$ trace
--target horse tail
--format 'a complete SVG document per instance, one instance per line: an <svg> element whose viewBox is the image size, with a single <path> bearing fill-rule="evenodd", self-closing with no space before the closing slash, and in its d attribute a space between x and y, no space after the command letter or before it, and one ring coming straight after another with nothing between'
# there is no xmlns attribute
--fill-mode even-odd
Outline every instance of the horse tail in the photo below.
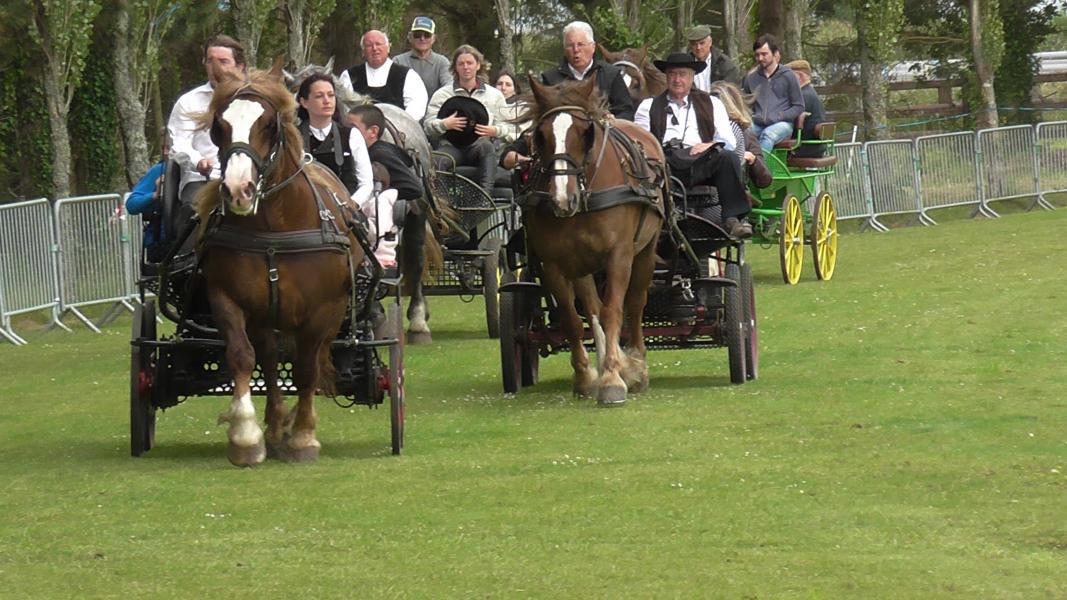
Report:
<svg viewBox="0 0 1067 600"><path fill-rule="evenodd" d="M336 396L336 370L332 360L331 345L331 341L336 335L324 342L320 348L317 359L318 365L318 378L317 387L323 395L332 398Z"/></svg>
<svg viewBox="0 0 1067 600"><path fill-rule="evenodd" d="M423 258L428 268L424 270L424 277L430 272L430 267L438 271L443 268L444 262L444 252L442 246L434 234L432 225L427 221L425 225L425 233L426 237L423 246Z"/></svg>

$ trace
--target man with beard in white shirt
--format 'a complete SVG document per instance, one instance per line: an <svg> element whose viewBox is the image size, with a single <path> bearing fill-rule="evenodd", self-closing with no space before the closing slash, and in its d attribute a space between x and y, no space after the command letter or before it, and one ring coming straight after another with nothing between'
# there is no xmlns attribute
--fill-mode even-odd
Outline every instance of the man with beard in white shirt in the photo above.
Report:
<svg viewBox="0 0 1067 600"><path fill-rule="evenodd" d="M220 179L219 148L212 142L209 129L198 129L198 117L208 110L215 86L225 74L233 72L242 73L247 72L243 46L231 37L219 34L205 42L203 62L208 79L206 83L187 92L178 99L171 112L167 127L171 142L169 157L182 166L182 178L180 186L180 203L174 224L164 224L165 227L176 226L176 233L180 233L185 224L194 214L192 203L197 191L210 179Z"/></svg>
<svg viewBox="0 0 1067 600"><path fill-rule="evenodd" d="M377 102L391 104L402 108L417 121L421 121L425 115L428 99L428 93L422 80L414 70L396 63L389 57L390 43L385 33L377 30L369 30L361 39L362 52L366 62L352 67L343 72L338 79L338 85L360 94L369 96Z"/></svg>

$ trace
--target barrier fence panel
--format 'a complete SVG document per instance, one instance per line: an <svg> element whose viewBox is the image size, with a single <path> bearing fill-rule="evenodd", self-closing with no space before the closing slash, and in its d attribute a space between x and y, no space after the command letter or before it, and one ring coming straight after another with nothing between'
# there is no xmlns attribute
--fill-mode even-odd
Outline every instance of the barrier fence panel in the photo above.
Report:
<svg viewBox="0 0 1067 600"><path fill-rule="evenodd" d="M989 202L1017 198L1038 196L1038 177L1034 155L1035 149L1034 128L1028 125L1021 125L982 130L977 133L977 139L982 188L982 200L981 205L990 216L997 216L996 212L989 206Z"/></svg>
<svg viewBox="0 0 1067 600"><path fill-rule="evenodd" d="M125 221L121 218L124 213L119 194L100 195L65 199L56 202L55 219L58 235L58 255L61 313L72 312L93 331L100 332L94 323L81 312L80 307L98 304L119 304L132 311L133 307L128 302L129 293L127 263L129 236L124 234Z"/></svg>
<svg viewBox="0 0 1067 600"><path fill-rule="evenodd" d="M15 343L26 343L12 329L11 316L39 310L52 309L54 321L59 301L59 296L54 252L55 240L51 206L45 198L0 206L0 297L0 332L4 332L4 337Z"/></svg>
<svg viewBox="0 0 1067 600"><path fill-rule="evenodd" d="M1035 131L1037 145L1038 181L1039 198L1042 206L1049 209L1053 208L1044 194L1059 192L1067 192L1067 121L1058 121L1038 124Z"/></svg>
<svg viewBox="0 0 1067 600"><path fill-rule="evenodd" d="M141 215L128 214L125 210L125 199L130 194L125 194L122 202L123 208L122 215L123 223L120 224L125 231L124 238L128 243L125 244L127 251L124 257L126 274L127 296L133 299L139 299L139 290L137 284L140 277L140 271L141 251L143 243L143 221Z"/></svg>
<svg viewBox="0 0 1067 600"><path fill-rule="evenodd" d="M872 211L871 223L882 229L887 229L879 222L877 217L898 214L915 214L923 224L928 224L921 216L922 209L919 196L917 170L915 162L914 143L910 140L871 141L864 144L864 151L867 157L867 172L870 188Z"/></svg>
<svg viewBox="0 0 1067 600"><path fill-rule="evenodd" d="M981 193L976 155L976 138L974 132L959 132L941 135L923 136L916 139L916 149L919 167L919 186L922 209L924 213L929 210L964 205L981 205ZM933 222L927 214L927 219Z"/></svg>
<svg viewBox="0 0 1067 600"><path fill-rule="evenodd" d="M865 186L862 151L862 143L841 143L835 145L835 153L837 160L833 175L829 176L825 184L826 189L830 191L833 196L838 220L844 220L862 218L870 218L872 214L871 206L864 192Z"/></svg>

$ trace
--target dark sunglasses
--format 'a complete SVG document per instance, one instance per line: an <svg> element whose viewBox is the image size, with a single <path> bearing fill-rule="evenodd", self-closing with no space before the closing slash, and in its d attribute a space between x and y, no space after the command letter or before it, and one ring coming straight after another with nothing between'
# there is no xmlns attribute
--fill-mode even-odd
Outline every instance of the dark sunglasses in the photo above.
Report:
<svg viewBox="0 0 1067 600"><path fill-rule="evenodd" d="M433 34L426 32L422 31L412 32L412 37L416 39L425 39L432 38Z"/></svg>

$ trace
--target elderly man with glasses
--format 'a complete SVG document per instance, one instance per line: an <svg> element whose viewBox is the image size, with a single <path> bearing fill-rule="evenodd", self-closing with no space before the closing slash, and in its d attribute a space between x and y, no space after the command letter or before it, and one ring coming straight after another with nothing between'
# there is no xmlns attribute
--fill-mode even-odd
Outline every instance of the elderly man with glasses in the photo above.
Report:
<svg viewBox="0 0 1067 600"><path fill-rule="evenodd" d="M432 96L434 92L442 87L451 85L453 79L450 69L449 58L432 50L436 39L435 32L436 26L434 21L428 16L419 16L414 19L408 35L410 50L398 55L393 59L395 63L409 68L415 71L422 80L426 88L428 96Z"/></svg>
<svg viewBox="0 0 1067 600"><path fill-rule="evenodd" d="M366 62L352 67L343 72L338 79L338 85L361 94L370 96L377 102L391 104L403 108L415 121L421 121L425 114L428 102L428 94L422 80L413 70L396 63L389 57L390 43L385 33L377 30L370 30L361 37L362 52Z"/></svg>
<svg viewBox="0 0 1067 600"><path fill-rule="evenodd" d="M633 121L634 113L633 103L621 71L604 61L593 58L596 46L591 26L586 22L574 21L565 26L563 31L564 59L556 68L543 72L541 76L543 84L556 85L568 80L580 81L593 76L602 96L607 99L612 114L617 118Z"/></svg>

